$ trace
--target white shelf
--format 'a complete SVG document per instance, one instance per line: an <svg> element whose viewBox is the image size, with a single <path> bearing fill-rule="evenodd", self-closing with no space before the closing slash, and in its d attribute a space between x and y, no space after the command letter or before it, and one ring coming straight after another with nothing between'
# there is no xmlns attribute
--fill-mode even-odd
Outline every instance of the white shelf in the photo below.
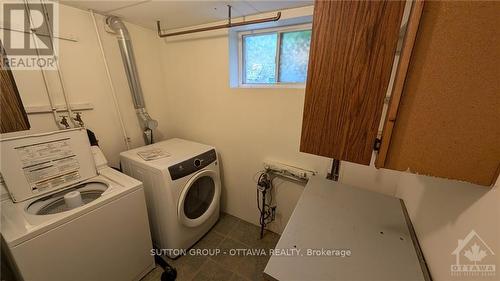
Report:
<svg viewBox="0 0 500 281"><path fill-rule="evenodd" d="M264 271L265 276L270 280L420 280L426 279L410 233L400 199L360 189L324 179L314 175L309 181L275 249L287 251L288 255L271 257ZM335 256L314 256L307 253L309 249L320 250L350 250L352 255L343 257Z"/></svg>

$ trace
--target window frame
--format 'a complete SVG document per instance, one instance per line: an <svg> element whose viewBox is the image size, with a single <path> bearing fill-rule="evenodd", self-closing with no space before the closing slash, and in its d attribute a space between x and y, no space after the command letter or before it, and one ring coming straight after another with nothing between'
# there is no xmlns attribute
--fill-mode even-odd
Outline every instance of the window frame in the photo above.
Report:
<svg viewBox="0 0 500 281"><path fill-rule="evenodd" d="M312 30L312 23L307 23L306 24L260 29L250 30L238 32L238 86L242 88L305 88L306 82L279 82L279 68L281 47L282 35L284 33L291 32ZM244 83L244 69L245 63L243 59L244 55L244 36L271 34L277 34L277 38L275 66L275 74L276 82L272 83Z"/></svg>

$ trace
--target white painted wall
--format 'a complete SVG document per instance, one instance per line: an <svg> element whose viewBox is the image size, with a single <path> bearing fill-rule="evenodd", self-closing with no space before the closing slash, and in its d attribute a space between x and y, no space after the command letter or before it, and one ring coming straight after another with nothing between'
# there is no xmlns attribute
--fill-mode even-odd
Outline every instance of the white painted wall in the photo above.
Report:
<svg viewBox="0 0 500 281"><path fill-rule="evenodd" d="M166 137L179 137L213 145L219 150L222 163L224 189L222 202L224 211L251 222L257 224L259 216L256 203L256 189L255 176L263 167L262 163L266 158L317 171L325 176L330 164L329 159L299 152L304 96L304 89L277 88L269 89L229 88L229 56L227 31L213 31L171 38L162 43L162 49L166 95L156 95L156 103L167 105L160 121L160 131L166 132ZM341 182L379 191L388 194L394 195L399 173L388 171L378 171L374 168L355 164L344 163L341 170ZM278 233L282 231L304 187L288 181L276 180L277 222L271 224L270 228ZM281 18L286 19L292 16L312 15L312 7L284 10Z"/></svg>
<svg viewBox="0 0 500 281"><path fill-rule="evenodd" d="M170 136L182 137L215 145L220 151L223 164L224 195L223 210L251 222L257 223L258 214L256 208L254 174L261 169L263 160L270 159L281 161L316 170L324 175L330 163L327 159L298 152L300 136L304 89L230 89L228 72L229 56L227 34L223 32L209 32L202 34L167 39L163 44L162 49L167 95L161 99L168 105L166 113L167 122L160 122L160 128ZM434 280L452 280L449 269L454 258L451 254L457 244L457 239L462 238L473 228L495 249L499 249L500 199L497 189L490 189L465 183L367 167L343 162L341 172L341 182L400 197L405 200ZM288 219L302 190L301 186L281 180L276 195L280 220L270 228L280 232Z"/></svg>
<svg viewBox="0 0 500 281"><path fill-rule="evenodd" d="M330 159L298 152L304 95L304 89L231 89L229 85L227 32L210 32L176 38L168 42L158 39L154 31L127 23L131 36L145 99L150 114L161 123L155 134L156 141L171 137L180 137L215 145L221 153L224 180L223 207L225 211L254 223L258 222L258 213L256 205L256 186L254 176L263 168L262 163L266 158L315 170L325 175L330 165ZM106 76L103 59L89 12L60 4L59 36L75 38L78 42L59 40L60 60L65 86L72 103L92 103L95 108L82 114L87 127L95 132L102 148L111 165L119 167L119 152L126 150L117 113L113 104L110 84ZM97 22L113 83L131 147L136 147L144 144L133 106L116 38L104 30L103 16L96 15ZM396 187L397 173L386 171L378 171L373 168L354 164L344 163L341 172L341 181L393 195ZM13 71L25 106L49 105L40 71ZM303 189L301 185L277 179L275 199L278 206L277 221L269 227L281 233ZM58 130L50 114L29 115L32 130L2 135L2 137ZM48 71L49 87L56 104L63 104L60 84L55 71ZM312 6L284 11L283 18L312 15ZM68 115L63 111L58 115Z"/></svg>
<svg viewBox="0 0 500 281"><path fill-rule="evenodd" d="M224 190L223 195L223 210L256 224L259 216L256 207L255 176L266 158L316 170L324 176L330 164L328 159L299 152L304 89L233 89L229 88L228 57L228 40L226 32L211 32L159 41L154 31L127 24L132 37L140 76L147 106L152 116L159 120L160 127L156 134L158 140L173 137L180 137L215 145L221 153ZM475 229L493 248L499 250L500 198L497 188L491 189L458 182L384 170L342 162L341 182L400 197L405 200L428 263L435 280L450 280L449 267L454 260L451 254L459 238L463 238L471 229ZM78 43L60 41L62 69L70 98L74 102L90 102L95 106L95 110L83 112L84 122L99 136L101 146L112 165L118 166L118 153L125 149L97 41L93 26L88 12L61 5L61 34L78 38ZM120 105L132 146L142 145L143 141L133 107L116 39L104 31L102 17L97 16L100 31ZM281 233L304 187L279 179L275 183L278 209L278 221L270 226L274 230ZM39 71L15 71L15 76L25 106L48 104ZM49 114L29 115L33 133L57 129ZM50 73L50 89L57 97L56 103L62 103L59 85L54 73ZM283 12L284 18L294 15L309 15L311 11L305 8Z"/></svg>
<svg viewBox="0 0 500 281"><path fill-rule="evenodd" d="M82 112L83 118L87 127L96 133L99 139L99 143L111 165L119 167L119 152L126 150L117 115L111 95L111 88L107 78L94 27L89 12L59 4L60 10L59 34L64 37L76 38L78 42L58 40L60 52L60 63L66 89L72 103L90 103L94 106L93 110ZM162 110L161 105L155 105L151 98L164 93L163 82L163 76L160 61L156 58L160 53L160 42L153 31L127 23L132 38L137 58L137 64L145 96L146 104L151 106L150 114L154 117ZM116 90L118 99L126 126L127 134L132 139L130 143L132 147L143 145L144 143L134 109L116 39L113 35L106 33L103 28L103 16L96 15L97 21ZM50 104L44 89L41 71L28 70L17 71L13 72L25 107ZM32 130L17 133L3 134L2 138L15 135L52 131L57 129L51 114L31 114L29 118ZM47 71L50 90L55 99L56 104L64 104L61 92L61 88L56 71ZM67 115L67 112L62 112L58 115Z"/></svg>
<svg viewBox="0 0 500 281"><path fill-rule="evenodd" d="M499 280L498 271L496 276L488 278L480 277L458 278L450 275L450 266L455 263L455 256L450 253L457 247L458 239L463 239L471 230L475 230L497 255L485 258L485 262L496 264L498 270L500 263L500 195L498 189L499 181L494 189L462 182L403 173L398 186L396 195L404 200L406 205L427 262L434 280ZM466 257L461 258L467 261Z"/></svg>

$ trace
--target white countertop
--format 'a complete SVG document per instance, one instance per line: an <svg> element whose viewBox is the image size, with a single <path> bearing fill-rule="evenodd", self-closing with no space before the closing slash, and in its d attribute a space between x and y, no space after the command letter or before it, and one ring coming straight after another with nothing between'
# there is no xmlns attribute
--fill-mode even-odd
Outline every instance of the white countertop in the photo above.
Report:
<svg viewBox="0 0 500 281"><path fill-rule="evenodd" d="M300 254L295 251L287 251L292 256L272 256L263 272L269 280L383 280L425 280L424 275L405 218L400 199L345 185L318 177L311 177L276 247L282 253L286 253L282 250L295 249L300 250ZM350 250L352 255L343 257L327 256L309 256L307 249L337 249Z"/></svg>

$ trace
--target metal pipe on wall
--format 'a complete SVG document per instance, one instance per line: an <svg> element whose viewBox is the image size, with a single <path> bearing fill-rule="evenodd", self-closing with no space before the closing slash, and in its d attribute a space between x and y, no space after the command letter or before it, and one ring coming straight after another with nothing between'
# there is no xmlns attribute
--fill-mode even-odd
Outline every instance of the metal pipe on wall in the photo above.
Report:
<svg viewBox="0 0 500 281"><path fill-rule="evenodd" d="M102 42L94 12L93 10L88 10L91 17L94 27L99 46L105 69L109 84L113 101L117 115L124 140L125 145L127 149L130 149L130 143L129 145L130 140L127 134L126 130L119 105L117 99L116 95L116 91L112 80L110 71Z"/></svg>
<svg viewBox="0 0 500 281"><path fill-rule="evenodd" d="M84 127L77 122L73 116L73 112L71 108L71 103L67 93L58 57L55 53L55 49L54 38L52 33L52 29L49 23L51 19L48 16L48 12L47 12L45 0L40 0L41 5L43 12L43 14L48 31L49 36L51 45L52 45L53 55L52 55L56 64L56 68L59 80L61 86L61 90L65 104L66 104L68 115L68 119L69 118L74 127ZM25 4L29 9L27 0L25 0ZM33 22L32 18L30 22ZM31 12L30 15L31 18Z"/></svg>
<svg viewBox="0 0 500 281"><path fill-rule="evenodd" d="M126 73L134 104L140 123L144 133L144 137L146 141L146 144L151 144L153 140L152 134L154 129L158 126L158 122L150 117L145 107L144 100L139 78L132 45L128 30L122 21L118 17L112 16L108 16L105 21L110 30L114 32L117 36L120 50Z"/></svg>
<svg viewBox="0 0 500 281"><path fill-rule="evenodd" d="M232 6L227 4L228 8L228 23L219 25L199 28L188 30L178 31L180 32L166 33L167 34L162 33L160 21L157 21L157 33L160 38L175 36L188 34L201 32L229 28L250 25L278 21L281 17L281 12L277 12L276 16L268 18L258 19L240 22L234 23L232 21L232 16L231 14Z"/></svg>
<svg viewBox="0 0 500 281"><path fill-rule="evenodd" d="M42 78L43 79L44 87L50 106L54 121L56 125L59 129L66 129L66 128L60 121L59 123L59 118L57 114L57 109L56 107L48 85L47 76L46 78L45 70L41 67L39 67ZM31 14L29 5L27 1L24 1L25 13L31 24L33 21ZM35 37L35 33L30 33L33 40L33 42L35 46L35 52L37 53L37 57L40 57L39 48L37 41Z"/></svg>

